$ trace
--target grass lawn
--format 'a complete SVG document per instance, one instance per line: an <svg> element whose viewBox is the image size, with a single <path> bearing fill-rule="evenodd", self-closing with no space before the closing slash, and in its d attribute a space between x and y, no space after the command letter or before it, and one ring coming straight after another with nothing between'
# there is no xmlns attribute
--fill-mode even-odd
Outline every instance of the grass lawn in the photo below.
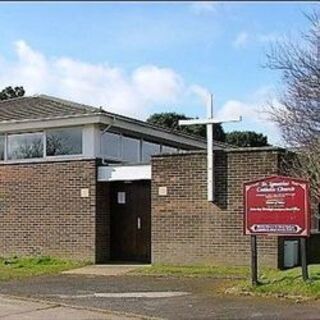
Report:
<svg viewBox="0 0 320 320"><path fill-rule="evenodd" d="M227 267L223 266L203 265L180 266L178 265L161 265L156 264L149 267L144 268L140 268L132 272L135 274L145 275L168 276L195 277L203 277L226 278L245 278L249 276L250 272L249 267Z"/></svg>
<svg viewBox="0 0 320 320"><path fill-rule="evenodd" d="M135 274L146 275L167 276L190 277L208 277L221 279L223 282L216 288L211 288L222 293L244 295L254 295L273 296L297 299L316 299L320 298L320 265L309 265L309 272L310 279L307 283L302 280L301 267L291 269L282 271L273 269L263 268L259 273L259 281L262 283L256 287L251 286L250 273L250 269L246 267L203 266L182 266L160 265L153 265L153 266L140 269L134 271Z"/></svg>
<svg viewBox="0 0 320 320"><path fill-rule="evenodd" d="M320 299L320 265L309 265L309 274L310 280L306 282L302 281L301 267L299 267L283 271L278 270L266 269L261 271L259 277L260 284L254 288L251 284L249 280L244 281L240 281L231 288L227 290L227 292L240 293L247 293L257 295L268 295L292 298L311 299Z"/></svg>
<svg viewBox="0 0 320 320"><path fill-rule="evenodd" d="M0 258L0 281L3 281L13 279L17 279L39 275L50 274L55 274L60 272L66 270L83 266L86 263L82 262L78 262L67 260L58 259L47 257L39 257L35 258L16 258L8 259Z"/></svg>

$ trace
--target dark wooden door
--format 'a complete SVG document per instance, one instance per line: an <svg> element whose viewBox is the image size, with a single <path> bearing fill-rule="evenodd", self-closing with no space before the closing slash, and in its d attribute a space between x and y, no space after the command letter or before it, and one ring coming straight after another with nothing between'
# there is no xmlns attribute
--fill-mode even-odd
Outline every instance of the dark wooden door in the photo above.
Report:
<svg viewBox="0 0 320 320"><path fill-rule="evenodd" d="M133 182L115 182L111 184L111 260L150 262L151 258L151 192L150 181L135 181Z"/></svg>

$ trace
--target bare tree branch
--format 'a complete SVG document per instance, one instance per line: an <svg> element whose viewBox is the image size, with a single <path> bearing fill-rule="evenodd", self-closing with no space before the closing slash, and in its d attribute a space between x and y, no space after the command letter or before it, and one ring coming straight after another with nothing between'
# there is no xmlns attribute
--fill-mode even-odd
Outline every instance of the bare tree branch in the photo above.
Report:
<svg viewBox="0 0 320 320"><path fill-rule="evenodd" d="M302 35L299 42L286 39L273 45L267 55L267 67L271 69L280 71L282 78L282 87L278 98L279 104L270 104L269 107L271 118L281 129L282 136L287 145L295 149L295 156L290 158L287 164L290 168L291 174L308 179L311 183L313 195L320 200L320 163L319 159L320 155L320 11L318 7L313 13L306 15L310 23L310 27L308 31Z"/></svg>

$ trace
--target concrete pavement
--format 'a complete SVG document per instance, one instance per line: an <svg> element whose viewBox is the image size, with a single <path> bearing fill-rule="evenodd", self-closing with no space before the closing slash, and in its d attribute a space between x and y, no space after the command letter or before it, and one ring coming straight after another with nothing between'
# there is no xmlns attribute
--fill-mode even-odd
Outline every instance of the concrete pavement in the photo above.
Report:
<svg viewBox="0 0 320 320"><path fill-rule="evenodd" d="M151 265L136 264L130 265L132 264L109 264L107 265L90 265L80 268L70 270L62 272L64 274L73 274L84 275L105 276L114 276L123 275L139 268L143 268Z"/></svg>
<svg viewBox="0 0 320 320"><path fill-rule="evenodd" d="M88 310L84 308L77 308L56 303L40 302L3 296L0 296L0 319L7 320L76 320L118 320L143 319L140 317L136 317L132 315L118 314L108 312Z"/></svg>
<svg viewBox="0 0 320 320"><path fill-rule="evenodd" d="M230 319L237 320L241 319L268 320L294 320L301 319L320 320L320 301L314 301L297 303L288 300L233 296L217 294L216 289L226 281L222 279L160 277L127 275L111 276L81 275L62 274L50 276L42 276L25 279L2 282L0 286L0 294L45 301L42 312L48 312L48 316L37 317L0 318L8 320L42 319L47 320L58 319L65 320L74 319L78 320L91 319L91 312L99 310L106 310L106 314L96 312L96 319L113 319L120 314L120 319L131 319L135 315L141 315L147 319L151 318L177 320L213 320ZM80 318L74 309L83 308L84 315L88 312L87 318ZM45 310L46 302L50 305L57 305L56 309L52 308ZM62 317L50 318L51 313L63 315ZM67 309L59 309L59 307L67 307ZM65 317L70 314L69 318Z"/></svg>

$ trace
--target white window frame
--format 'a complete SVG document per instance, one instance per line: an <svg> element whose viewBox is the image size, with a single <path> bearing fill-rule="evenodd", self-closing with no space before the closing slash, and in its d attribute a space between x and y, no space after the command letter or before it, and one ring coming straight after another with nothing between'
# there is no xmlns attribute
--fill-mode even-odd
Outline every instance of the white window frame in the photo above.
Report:
<svg viewBox="0 0 320 320"><path fill-rule="evenodd" d="M142 139L141 149L141 153L140 162L145 163L143 162L147 162L148 161L144 161L143 156L143 147L144 143L147 143L157 145L159 148L159 154L161 154L161 152L163 144L161 143L154 142L146 139ZM150 158L151 160L151 156L152 156L151 154Z"/></svg>
<svg viewBox="0 0 320 320"><path fill-rule="evenodd" d="M100 150L102 150L102 145L103 144L102 139L103 134L108 133L106 132L114 134L119 135L120 139L120 144L119 157L114 157L106 154L102 154L102 151L101 152L101 157L103 157L105 159L113 161L117 161L121 162L122 160L122 135L123 134L110 131L111 132L107 131L105 132L101 132L100 139Z"/></svg>
<svg viewBox="0 0 320 320"><path fill-rule="evenodd" d="M109 131L103 132L105 131L101 130L100 139L100 151L101 149L102 150L102 137L104 133L108 132L110 133L119 135L120 139L120 148L119 157L113 157L109 155L105 154L102 153L102 151L100 153L100 157L107 161L111 161L120 162L126 164L137 164L135 163L141 164L146 163L143 159L143 143L145 142L152 143L156 144L160 146L160 155L163 151L163 147L165 146L175 148L177 153L179 153L182 149L178 147L163 143L143 138L138 138L134 136L129 135L114 131ZM132 162L124 159L123 156L123 138L125 137L135 139L140 141L139 146L139 151L138 162Z"/></svg>
<svg viewBox="0 0 320 320"><path fill-rule="evenodd" d="M84 144L83 146L84 138L84 126L68 126L66 127L52 128L48 129L31 131L12 132L8 132L1 134L5 137L4 146L4 160L0 160L0 163L14 163L35 162L39 162L49 160L57 160L76 159L84 157ZM47 156L46 149L47 131L57 129L68 129L70 128L80 128L82 131L82 148L81 146L82 151L80 154L66 155L59 155ZM28 134L35 134L37 133L41 133L43 138L43 156L38 158L13 159L8 159L8 146L9 148L8 137L10 136Z"/></svg>
<svg viewBox="0 0 320 320"><path fill-rule="evenodd" d="M141 163L141 137L140 139L133 136L125 135L121 134L121 151L120 153L121 161L125 163L135 164L136 163ZM138 142L138 148L137 155L138 161L136 162L132 162L128 160L124 159L123 154L124 154L123 150L124 150L123 138L127 138L137 140Z"/></svg>
<svg viewBox="0 0 320 320"><path fill-rule="evenodd" d="M30 158L14 159L10 159L8 158L9 154L8 152L9 144L9 136L13 136L37 134L42 134L42 140L45 135L44 129L39 131L38 130L36 131L19 132L7 133L5 135L5 155L4 160L1 160L1 162L5 162L3 161L10 162L27 162L44 159L45 150L43 144L43 153L42 157Z"/></svg>
<svg viewBox="0 0 320 320"><path fill-rule="evenodd" d="M65 127L53 128L47 129L43 131L44 133L44 138L45 140L44 145L45 149L44 154L44 159L58 159L73 158L81 156L85 155L84 154L84 147L83 143L84 139L84 127L82 126L68 126L70 127ZM46 145L47 135L47 131L55 130L72 129L72 128L77 129L81 129L81 136L82 134L81 141L82 142L81 149L81 153L77 154L59 155L47 155L46 152Z"/></svg>

